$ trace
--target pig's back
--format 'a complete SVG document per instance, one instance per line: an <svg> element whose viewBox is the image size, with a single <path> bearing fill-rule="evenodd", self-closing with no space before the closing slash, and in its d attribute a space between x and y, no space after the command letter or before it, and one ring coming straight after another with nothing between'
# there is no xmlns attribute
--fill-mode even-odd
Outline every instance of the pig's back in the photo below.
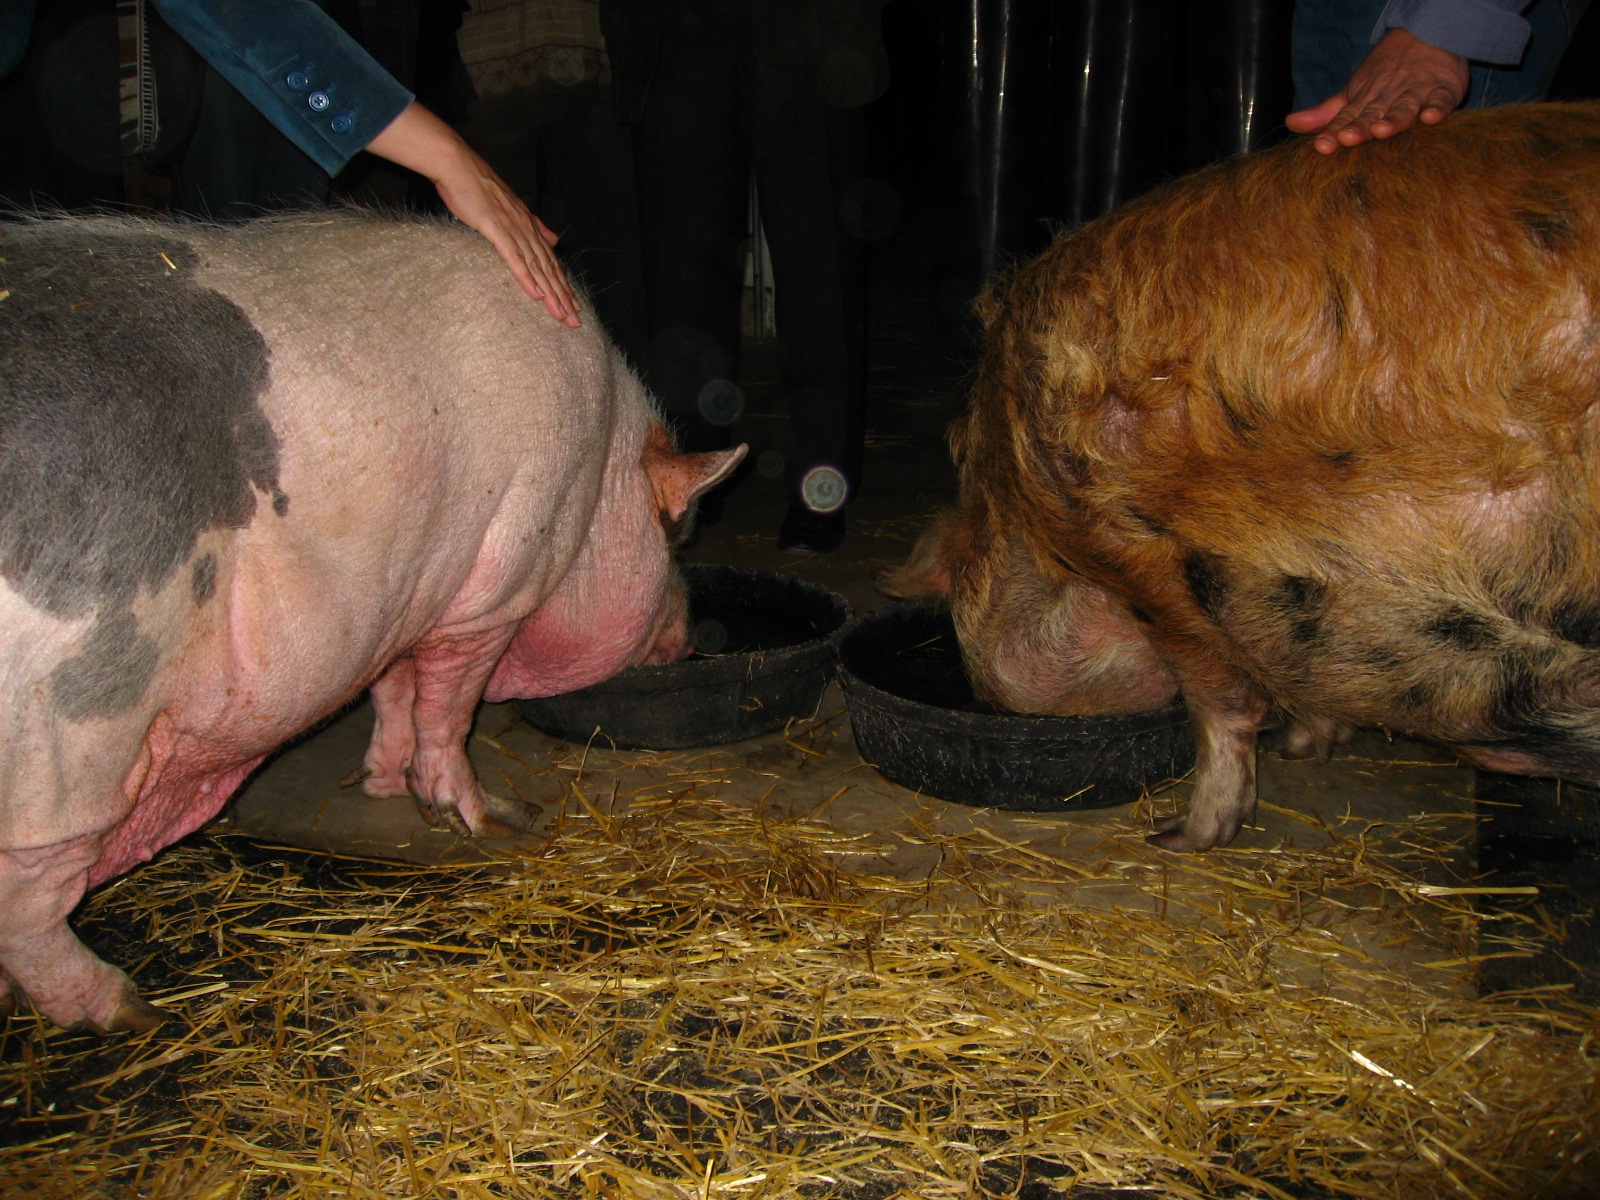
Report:
<svg viewBox="0 0 1600 1200"><path fill-rule="evenodd" d="M1437 128L1325 158L1304 142L1225 163L1163 189L1059 241L1020 271L988 305L988 336L975 405L963 433L971 475L1066 524L1074 519L1059 498L1102 508L1137 535L1165 525L1153 506L1181 521L1280 527L1304 515L1313 525L1371 520L1370 504L1396 498L1449 510L1488 492L1512 494L1535 483L1558 512L1592 510L1598 497L1595 404L1600 395L1600 105L1548 105L1460 114Z"/></svg>
<svg viewBox="0 0 1600 1200"><path fill-rule="evenodd" d="M1549 695L1580 695L1600 681L1600 447L1596 444L1600 359L1600 105L1545 105L1460 114L1439 126L1324 158L1304 142L1213 167L1064 238L1014 277L989 308L986 353L973 410L961 433L964 480L1017 520L1038 550L1129 596L1184 596L1185 626L1199 640L1225 633L1231 657L1294 709L1410 729L1456 743L1515 726L1533 677Z"/></svg>

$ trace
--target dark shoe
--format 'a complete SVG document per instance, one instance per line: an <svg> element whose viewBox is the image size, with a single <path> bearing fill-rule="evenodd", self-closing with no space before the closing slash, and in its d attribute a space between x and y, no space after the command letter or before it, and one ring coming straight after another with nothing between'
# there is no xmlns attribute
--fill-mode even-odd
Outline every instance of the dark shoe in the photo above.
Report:
<svg viewBox="0 0 1600 1200"><path fill-rule="evenodd" d="M827 513L820 513L798 505L792 505L780 527L777 544L781 551L798 555L832 552L840 546L845 534L845 514L843 508Z"/></svg>

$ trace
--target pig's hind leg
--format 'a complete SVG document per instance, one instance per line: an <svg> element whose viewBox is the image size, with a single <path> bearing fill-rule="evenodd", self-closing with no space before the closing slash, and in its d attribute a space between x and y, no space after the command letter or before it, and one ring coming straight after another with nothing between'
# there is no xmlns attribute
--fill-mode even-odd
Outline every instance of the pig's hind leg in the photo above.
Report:
<svg viewBox="0 0 1600 1200"><path fill-rule="evenodd" d="M121 1030L143 1031L162 1023L164 1013L140 999L128 975L95 956L74 934L66 920L85 892L90 871L101 856L102 837L90 835L52 846L0 853L0 991L0 1014L25 997L38 1011L60 1027L104 1033Z"/></svg>
<svg viewBox="0 0 1600 1200"><path fill-rule="evenodd" d="M416 747L414 712L416 696L416 663L410 655L396 661L370 687L370 697L374 711L374 726L361 772L349 782L362 781L365 792L374 797L400 796L410 793L408 773Z"/></svg>
<svg viewBox="0 0 1600 1200"><path fill-rule="evenodd" d="M484 632L439 636L414 648L414 697L411 713L415 744L407 774L412 792L426 821L446 825L461 836L506 837L526 830L533 816L527 805L519 801L490 795L480 787L465 747L477 706L492 672L518 627L514 623Z"/></svg>

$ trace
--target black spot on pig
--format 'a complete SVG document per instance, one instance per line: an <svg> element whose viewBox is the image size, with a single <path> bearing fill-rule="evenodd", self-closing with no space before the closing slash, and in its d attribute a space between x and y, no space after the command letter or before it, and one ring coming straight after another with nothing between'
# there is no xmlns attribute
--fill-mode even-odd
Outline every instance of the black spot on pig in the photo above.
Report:
<svg viewBox="0 0 1600 1200"><path fill-rule="evenodd" d="M280 490L274 489L272 495L272 507L275 514L280 517L286 516L289 510L290 502L289 497Z"/></svg>
<svg viewBox="0 0 1600 1200"><path fill-rule="evenodd" d="M1051 550L1050 555L1051 561L1069 575L1078 576L1082 574L1078 567L1057 551Z"/></svg>
<svg viewBox="0 0 1600 1200"><path fill-rule="evenodd" d="M1325 607L1327 588L1323 582L1309 577L1285 575L1268 598L1268 604L1286 621L1289 638L1303 645L1308 645L1319 641L1324 634L1321 625L1322 611Z"/></svg>
<svg viewBox="0 0 1600 1200"><path fill-rule="evenodd" d="M1407 660L1395 650L1386 646L1377 646L1369 645L1356 648L1355 656L1362 665L1381 673L1390 673L1398 670Z"/></svg>
<svg viewBox="0 0 1600 1200"><path fill-rule="evenodd" d="M1126 515L1130 522L1149 535L1159 537L1171 536L1172 530L1161 522L1147 513L1135 507L1129 506L1125 509Z"/></svg>
<svg viewBox="0 0 1600 1200"><path fill-rule="evenodd" d="M1087 486L1092 480L1093 471L1089 460L1080 454L1066 453L1059 456L1055 461L1055 473L1060 481L1069 488L1079 488ZM1077 502L1068 494L1061 499L1073 503Z"/></svg>
<svg viewBox="0 0 1600 1200"><path fill-rule="evenodd" d="M1336 339L1341 340L1346 336L1349 324L1348 307L1344 282L1336 276L1332 276L1329 281L1329 287L1325 298L1324 307L1327 321L1331 326Z"/></svg>
<svg viewBox="0 0 1600 1200"><path fill-rule="evenodd" d="M236 304L194 280L199 258L176 225L171 233L133 222L61 220L6 226L0 239L0 378L0 576L29 603L64 621L98 614L82 649L51 675L50 693L60 715L73 720L112 715L137 703L156 666L156 643L138 632L130 604L141 590L159 590L189 558L206 529L246 527L256 513L256 491L277 496L279 443L258 402L268 383L268 351L263 338ZM207 587L203 569L190 583L196 596Z"/></svg>
<svg viewBox="0 0 1600 1200"><path fill-rule="evenodd" d="M1512 214L1521 223L1535 243L1545 250L1554 253L1563 252L1569 247L1575 235L1573 219L1569 213L1553 210L1519 209Z"/></svg>
<svg viewBox="0 0 1600 1200"><path fill-rule="evenodd" d="M1558 578L1566 574L1571 563L1572 546L1564 531L1557 530L1555 534L1544 538L1547 569L1550 578ZM1507 590L1515 594L1517 601L1522 601L1522 595L1526 590L1526 578L1518 582L1524 583L1522 587L1513 586Z"/></svg>
<svg viewBox="0 0 1600 1200"><path fill-rule="evenodd" d="M1450 605L1425 627L1425 633L1435 640L1460 651L1475 651L1488 649L1498 644L1498 637L1492 624L1485 618L1469 611L1460 605Z"/></svg>
<svg viewBox="0 0 1600 1200"><path fill-rule="evenodd" d="M1199 606L1212 620L1217 620L1227 592L1227 583L1222 573L1220 559L1205 551L1192 549L1183 557L1183 571L1191 593Z"/></svg>
<svg viewBox="0 0 1600 1200"><path fill-rule="evenodd" d="M1534 757L1544 773L1591 779L1600 773L1600 754L1590 710L1583 704L1574 705L1567 693L1572 680L1558 671L1559 654L1548 649L1512 652L1501 656L1500 669L1487 713L1489 736L1472 744L1486 749L1516 752Z"/></svg>
<svg viewBox="0 0 1600 1200"><path fill-rule="evenodd" d="M1326 594L1326 584L1310 577L1286 575L1280 581L1274 600L1277 605L1287 610L1304 611L1318 609L1323 605Z"/></svg>
<svg viewBox="0 0 1600 1200"><path fill-rule="evenodd" d="M1600 648L1600 605L1569 600L1562 603L1550 617L1550 626L1553 633L1564 640L1586 648Z"/></svg>
<svg viewBox="0 0 1600 1200"><path fill-rule="evenodd" d="M1556 138L1536 126L1529 126L1528 137L1530 148L1535 155L1546 160L1560 158L1571 149L1571 144L1565 140ZM1586 143L1590 139L1584 139Z"/></svg>
<svg viewBox="0 0 1600 1200"><path fill-rule="evenodd" d="M1543 682L1538 671L1525 654L1510 653L1502 656L1488 715L1491 728L1520 744L1541 738L1546 733L1549 689Z"/></svg>
<svg viewBox="0 0 1600 1200"><path fill-rule="evenodd" d="M1255 424L1241 412L1238 402L1219 392L1215 394L1214 399L1230 428L1242 441L1250 441L1257 430Z"/></svg>
<svg viewBox="0 0 1600 1200"><path fill-rule="evenodd" d="M217 560L214 554L208 553L196 561L192 570L191 589L196 606L205 604L215 593L218 568Z"/></svg>
<svg viewBox="0 0 1600 1200"><path fill-rule="evenodd" d="M142 698L157 665L158 649L154 641L138 631L133 613L124 610L98 616L77 654L61 662L48 679L53 710L71 722L116 715L135 705Z"/></svg>
<svg viewBox="0 0 1600 1200"><path fill-rule="evenodd" d="M258 403L268 381L268 350L261 336L237 305L193 280L198 256L180 235L109 221L55 221L11 226L0 237L0 288L10 293L0 307L0 575L30 603L63 620L126 606L140 589L159 589L192 554L203 530L247 526L256 510L256 491L277 495L278 441Z"/></svg>
<svg viewBox="0 0 1600 1200"><path fill-rule="evenodd" d="M1347 198L1359 209L1366 209L1371 205L1372 199L1370 186L1368 178L1364 172L1357 171L1351 173L1346 179L1344 188Z"/></svg>
<svg viewBox="0 0 1600 1200"><path fill-rule="evenodd" d="M1412 684L1403 690L1397 698L1399 705L1412 710L1425 713L1431 711L1438 698L1437 688L1432 681L1424 680Z"/></svg>

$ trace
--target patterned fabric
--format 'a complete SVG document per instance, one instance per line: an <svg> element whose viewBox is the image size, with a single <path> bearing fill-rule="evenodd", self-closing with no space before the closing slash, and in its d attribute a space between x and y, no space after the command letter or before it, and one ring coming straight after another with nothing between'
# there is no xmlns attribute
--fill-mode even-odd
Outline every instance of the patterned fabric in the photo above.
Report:
<svg viewBox="0 0 1600 1200"><path fill-rule="evenodd" d="M137 163L155 151L160 132L157 84L152 55L145 0L117 0L117 16L119 41L120 111L120 130L121 148L124 158Z"/></svg>
<svg viewBox="0 0 1600 1200"><path fill-rule="evenodd" d="M598 9L598 0L473 0L457 37L461 55L480 96L489 97L529 88L571 87L610 80Z"/></svg>

